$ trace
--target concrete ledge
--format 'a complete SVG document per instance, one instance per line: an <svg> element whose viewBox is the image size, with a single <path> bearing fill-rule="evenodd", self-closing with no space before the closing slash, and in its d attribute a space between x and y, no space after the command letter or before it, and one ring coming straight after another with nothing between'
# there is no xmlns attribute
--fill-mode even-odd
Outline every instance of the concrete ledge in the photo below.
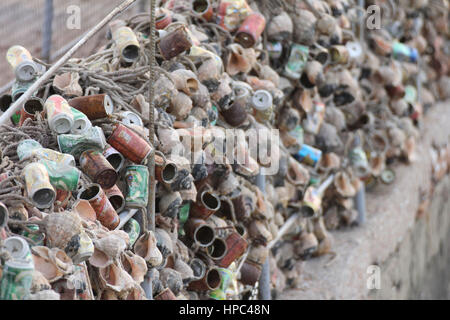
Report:
<svg viewBox="0 0 450 320"><path fill-rule="evenodd" d="M413 289L408 283L414 282L417 287L421 279L413 281L412 277L421 278L427 267L427 261L434 257L439 250L441 237L437 233L444 235L450 233L450 221L446 218L450 215L449 188L445 187L435 194L428 212L436 212L437 219L431 219L429 214L425 216L426 222L422 228L428 228L428 233L413 234L416 223L416 216L420 200L420 190L429 190L431 186L431 156L430 151L432 140L441 143L446 142L450 134L450 102L443 102L431 108L424 118L421 138L416 147L417 160L409 165L396 165L396 179L395 184L378 186L367 195L368 218L365 226L332 232L335 240L333 249L338 255L330 262L331 255L327 255L306 261L301 277L301 287L288 290L281 294L277 299L358 299L419 297L417 288ZM368 290L366 285L368 277L367 267L374 264L381 266L381 290ZM394 279L403 279L403 290L398 294L392 294L392 288L399 285L390 283ZM401 270L399 261L411 261ZM435 241L421 241L420 237L435 238ZM450 183L447 176L442 183L446 185ZM396 264L392 262L394 256L398 256ZM407 273L404 277L400 277L399 272ZM445 216L444 223L441 216Z"/></svg>

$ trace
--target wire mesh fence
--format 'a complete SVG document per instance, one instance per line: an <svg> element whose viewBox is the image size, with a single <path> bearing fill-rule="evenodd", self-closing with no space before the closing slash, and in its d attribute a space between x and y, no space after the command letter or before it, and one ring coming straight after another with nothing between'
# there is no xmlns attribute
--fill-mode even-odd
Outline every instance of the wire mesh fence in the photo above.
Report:
<svg viewBox="0 0 450 320"><path fill-rule="evenodd" d="M6 60L6 53L9 47L16 44L21 45L28 49L33 56L52 62L67 51L78 39L97 23L116 6L124 0L1 0L0 5L0 20L2 24L0 31L0 83L0 89L4 89L13 79L14 75ZM106 34L106 27L77 52L75 57L90 54L97 47ZM138 0L118 17L127 18L140 11L149 9L149 0Z"/></svg>

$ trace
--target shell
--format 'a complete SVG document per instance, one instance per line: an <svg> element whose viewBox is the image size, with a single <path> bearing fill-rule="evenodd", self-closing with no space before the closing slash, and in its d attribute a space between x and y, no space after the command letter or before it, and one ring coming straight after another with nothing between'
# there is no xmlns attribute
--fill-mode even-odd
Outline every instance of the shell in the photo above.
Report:
<svg viewBox="0 0 450 320"><path fill-rule="evenodd" d="M250 250L248 255L248 259L255 263L262 264L265 262L269 254L269 250L266 246L262 245L254 245L256 246L252 246Z"/></svg>
<svg viewBox="0 0 450 320"><path fill-rule="evenodd" d="M154 267L158 266L162 263L163 259L162 255L160 251L157 246L157 241L155 235L152 230L147 232L143 234L136 242L134 246L134 252L140 256L152 266Z"/></svg>
<svg viewBox="0 0 450 320"><path fill-rule="evenodd" d="M72 237L80 233L82 229L81 221L80 217L76 214L71 212L62 212L60 213L53 213L46 216L43 220L45 227L45 231L46 235L47 243L50 247L57 247L63 250L72 238Z"/></svg>
<svg viewBox="0 0 450 320"><path fill-rule="evenodd" d="M283 10L281 13L273 17L267 27L267 34L269 38L275 40L280 41L291 37L294 29L292 20L290 16Z"/></svg>
<svg viewBox="0 0 450 320"><path fill-rule="evenodd" d="M226 71L230 76L234 76L240 72L247 73L251 70L253 66L256 61L256 56L253 48L244 49L240 44L234 43L228 46L229 54L226 60Z"/></svg>
<svg viewBox="0 0 450 320"><path fill-rule="evenodd" d="M66 96L78 97L83 95L83 90L79 84L80 75L76 72L69 72L54 76L53 87L56 89L62 94Z"/></svg>
<svg viewBox="0 0 450 320"><path fill-rule="evenodd" d="M293 39L295 43L307 45L312 45L314 41L315 35L315 28L316 30L315 24L317 19L315 18L314 14L309 11L300 9L301 10L297 10L296 14L292 16L293 23L295 26L293 35Z"/></svg>
<svg viewBox="0 0 450 320"><path fill-rule="evenodd" d="M145 297L145 292L141 286L137 284L135 284L131 289L125 300L147 300L146 295Z"/></svg>
<svg viewBox="0 0 450 320"><path fill-rule="evenodd" d="M84 200L81 199L77 200L73 207L74 212L78 213L78 214L81 218L85 220L94 222L97 220L96 213L95 211L87 200Z"/></svg>
<svg viewBox="0 0 450 320"><path fill-rule="evenodd" d="M235 214L237 219L242 221L250 218L251 214L255 211L256 207L256 198L254 194L248 189L243 187L240 195L232 200Z"/></svg>
<svg viewBox="0 0 450 320"><path fill-rule="evenodd" d="M172 240L169 234L166 230L160 228L156 228L155 231L155 237L157 241L157 246L164 258L172 254L174 250Z"/></svg>
<svg viewBox="0 0 450 320"><path fill-rule="evenodd" d="M163 286L163 287L168 288L176 295L178 295L183 287L183 283L181 275L179 272L169 268L164 268L159 272L160 274L160 279Z"/></svg>
<svg viewBox="0 0 450 320"><path fill-rule="evenodd" d="M175 261L174 268L181 276L183 280L186 279L192 278L194 275L192 268L185 262L184 261L180 259L176 259Z"/></svg>
<svg viewBox="0 0 450 320"><path fill-rule="evenodd" d="M178 92L175 87L175 84L166 77L164 76L160 76L156 81L154 86L155 90L155 106L159 107L164 108L168 107L170 103L174 98L177 94Z"/></svg>
<svg viewBox="0 0 450 320"><path fill-rule="evenodd" d="M63 276L72 272L73 268L72 260L67 256L65 252L60 249L56 248L51 249L47 247L41 246L33 246L32 249L32 253L33 259L35 266L35 270L41 272L44 277L51 283L52 283L62 278Z"/></svg>
<svg viewBox="0 0 450 320"><path fill-rule="evenodd" d="M199 86L199 82L197 79L197 77L192 71L188 70L179 69L172 72L171 76L174 81L176 89L181 91L185 93L186 95L191 96L195 94L198 90Z"/></svg>
<svg viewBox="0 0 450 320"><path fill-rule="evenodd" d="M50 290L51 288L50 282L47 279L41 272L35 269L33 272L32 284L30 289L31 293L36 293L40 291L46 290Z"/></svg>
<svg viewBox="0 0 450 320"><path fill-rule="evenodd" d="M130 251L126 251L122 256L122 264L124 268L124 270L128 272L131 276L137 283L141 283L144 281L144 277L148 270L146 262L143 258L137 255Z"/></svg>
<svg viewBox="0 0 450 320"><path fill-rule="evenodd" d="M356 192L355 188L354 187L348 174L344 171L339 171L335 176L334 180L334 184L336 191L340 196L345 197L351 197L355 196Z"/></svg>
<svg viewBox="0 0 450 320"><path fill-rule="evenodd" d="M332 152L330 152L325 154L321 157L320 164L320 168L325 171L331 170L335 170L339 168L340 168L341 162L341 161L338 155Z"/></svg>
<svg viewBox="0 0 450 320"><path fill-rule="evenodd" d="M104 253L110 258L114 260L119 258L122 252L123 253L126 248L127 244L125 240L122 238L116 235L107 235L109 236L94 241L95 250L96 249L101 251Z"/></svg>
<svg viewBox="0 0 450 320"><path fill-rule="evenodd" d="M60 300L60 294L56 292L53 290L43 290L30 295L29 300Z"/></svg>
<svg viewBox="0 0 450 320"><path fill-rule="evenodd" d="M127 272L117 265L118 264L113 263L108 266L103 268L99 268L99 277L100 283L103 288L107 288L112 290L115 292L121 293L125 291L131 290L134 284L134 280Z"/></svg>
<svg viewBox="0 0 450 320"><path fill-rule="evenodd" d="M309 181L310 177L308 170L298 162L294 159L291 157L289 160L288 174L287 172L286 178L289 182L296 186L302 186L306 185Z"/></svg>
<svg viewBox="0 0 450 320"><path fill-rule="evenodd" d="M386 162L385 155L383 154L379 154L377 155L371 156L369 160L370 167L371 169L370 170L373 176L378 177L385 168L385 160Z"/></svg>
<svg viewBox="0 0 450 320"><path fill-rule="evenodd" d="M174 218L177 214L182 203L182 199L180 193L178 192L170 192L163 194L164 195L160 198L159 205L159 210L162 215L167 217Z"/></svg>
<svg viewBox="0 0 450 320"><path fill-rule="evenodd" d="M221 70L220 68L215 61L211 58L209 58L204 61L198 69L197 71L198 79L202 82L216 83L217 86L221 75Z"/></svg>
<svg viewBox="0 0 450 320"><path fill-rule="evenodd" d="M189 114L193 106L192 100L189 97L189 96L182 92L178 92L174 97L171 102L171 106L167 109L168 112L176 117L177 120L182 120L186 118Z"/></svg>
<svg viewBox="0 0 450 320"><path fill-rule="evenodd" d="M315 235L318 240L320 241L326 238L328 232L327 232L323 218L324 217L320 217L313 222L314 232Z"/></svg>
<svg viewBox="0 0 450 320"><path fill-rule="evenodd" d="M300 122L300 114L297 110L293 108L285 107L278 114L278 127L280 130L289 131L294 130Z"/></svg>
<svg viewBox="0 0 450 320"><path fill-rule="evenodd" d="M334 241L333 237L330 233L326 233L326 237L323 239L319 241L319 244L315 253L317 256L323 255L331 252L331 248L333 247L333 243Z"/></svg>
<svg viewBox="0 0 450 320"><path fill-rule="evenodd" d="M312 255L317 250L319 243L317 239L313 233L311 233L303 232L300 236L299 243L295 246L295 250L296 254L297 254L305 259L306 259Z"/></svg>

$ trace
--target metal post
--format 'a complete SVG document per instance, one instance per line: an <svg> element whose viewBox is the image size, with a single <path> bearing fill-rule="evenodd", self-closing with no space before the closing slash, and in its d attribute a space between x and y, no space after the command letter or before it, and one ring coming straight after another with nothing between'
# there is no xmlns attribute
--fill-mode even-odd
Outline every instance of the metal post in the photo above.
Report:
<svg viewBox="0 0 450 320"><path fill-rule="evenodd" d="M359 25L359 41L361 45L362 45L364 38L364 32L365 28L364 23L364 14L359 10L358 9ZM358 0L358 6L363 10L365 10L365 0Z"/></svg>
<svg viewBox="0 0 450 320"><path fill-rule="evenodd" d="M366 213L365 192L365 185L363 181L361 181L361 186L357 193L356 194L354 200L355 206L357 210L358 214L357 221L358 225L363 225L366 221Z"/></svg>
<svg viewBox="0 0 450 320"><path fill-rule="evenodd" d="M271 300L270 281L270 273L269 256L264 263L262 269L259 281L259 300ZM256 178L256 183L260 190L264 193L265 191L265 180L264 169L262 166L259 173Z"/></svg>
<svg viewBox="0 0 450 320"><path fill-rule="evenodd" d="M53 12L54 14L53 5L53 0L46 0L45 2L44 15L44 19L42 39L42 46L41 57L45 62L50 62L51 49L52 37L52 32Z"/></svg>

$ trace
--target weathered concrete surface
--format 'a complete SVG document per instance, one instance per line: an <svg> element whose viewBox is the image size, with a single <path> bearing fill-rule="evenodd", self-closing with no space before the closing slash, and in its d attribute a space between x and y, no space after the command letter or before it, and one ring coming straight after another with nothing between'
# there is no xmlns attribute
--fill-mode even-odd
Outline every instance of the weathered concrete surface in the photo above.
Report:
<svg viewBox="0 0 450 320"><path fill-rule="evenodd" d="M396 182L389 186L381 185L367 195L367 204L368 214L366 226L333 232L335 240L334 250L337 254L336 258L330 262L331 256L325 256L310 260L305 263L300 288L288 290L279 296L278 299L366 299L449 298L450 258L450 221L449 177L444 178L436 189L427 215L419 220L415 220L419 202L419 190L428 190L431 185L431 162L430 147L432 141L446 142L450 134L450 101L434 106L426 115L423 123L422 136L416 148L417 159L411 165L396 165ZM367 290L368 267L375 264L381 267L381 290Z"/></svg>

